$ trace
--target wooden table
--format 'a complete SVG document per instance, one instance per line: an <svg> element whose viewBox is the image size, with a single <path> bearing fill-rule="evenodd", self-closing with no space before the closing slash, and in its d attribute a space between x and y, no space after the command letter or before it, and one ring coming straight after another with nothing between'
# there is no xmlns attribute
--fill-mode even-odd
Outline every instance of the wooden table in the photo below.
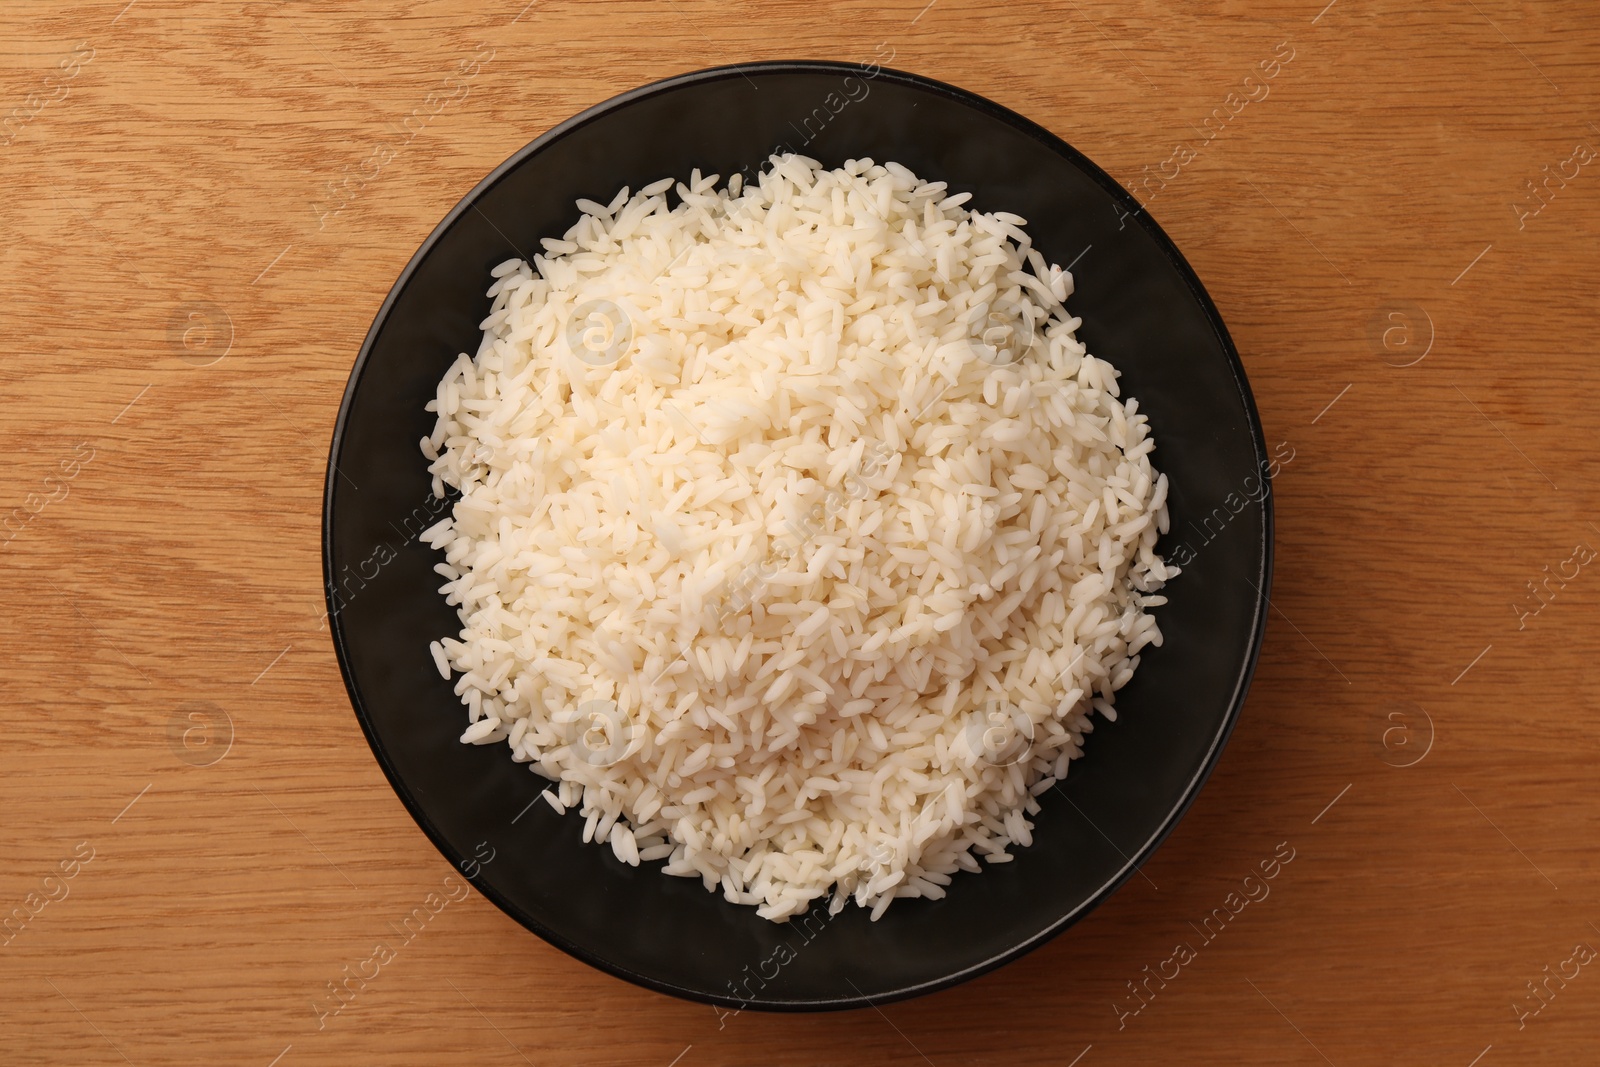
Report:
<svg viewBox="0 0 1600 1067"><path fill-rule="evenodd" d="M1593 469L1600 394L1593 335L1600 200L1600 19L1587 3L1202 2L930 3L462 2L11 0L0 15L0 250L6 601L0 848L0 1062L94 1064L936 1064L1501 1064L1594 1062L1600 1034L1600 946L1595 645L1600 539ZM458 896L336 1017L315 1010L380 934L452 875L386 785L350 713L322 617L318 532L326 444L351 361L390 282L437 220L491 167L557 121L634 85L700 66L795 55L881 62L963 85L1038 119L1136 189L1209 286L1245 359L1272 445L1293 452L1279 476L1276 606L1244 718L1208 787L1144 873L1068 934L996 974L921 1000L827 1017L719 1016L602 975L528 934L473 891ZM1211 941L1195 929L1262 861L1292 849L1293 861Z"/></svg>

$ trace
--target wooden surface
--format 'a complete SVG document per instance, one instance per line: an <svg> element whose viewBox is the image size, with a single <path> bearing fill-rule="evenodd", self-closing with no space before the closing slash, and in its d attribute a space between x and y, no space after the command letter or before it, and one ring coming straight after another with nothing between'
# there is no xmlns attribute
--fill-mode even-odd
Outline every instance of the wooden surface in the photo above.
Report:
<svg viewBox="0 0 1600 1067"><path fill-rule="evenodd" d="M1594 309L1600 205L1600 18L1591 4L1518 0L1198 2L931 3L483 2L7 0L0 21L0 360L4 590L11 631L0 665L7 722L0 743L0 909L16 917L0 938L0 1062L7 1064L907 1064L1505 1064L1593 1062L1600 1042L1600 888L1595 606L1600 598ZM1144 873L1067 935L989 977L913 1002L824 1017L730 1016L620 983L546 946L456 880L386 785L351 715L321 617L319 515L326 443L353 356L393 278L439 218L504 157L568 115L640 83L706 65L795 56L881 62L966 86L1040 121L1137 189L1208 285L1244 357L1269 436L1294 454L1278 476L1275 610L1243 720L1207 788ZM447 905L335 1016L327 988L366 961L373 940L436 892ZM1211 942L1194 929L1281 848L1295 857ZM1174 968L1179 942L1198 950L1137 1000L1129 985Z"/></svg>

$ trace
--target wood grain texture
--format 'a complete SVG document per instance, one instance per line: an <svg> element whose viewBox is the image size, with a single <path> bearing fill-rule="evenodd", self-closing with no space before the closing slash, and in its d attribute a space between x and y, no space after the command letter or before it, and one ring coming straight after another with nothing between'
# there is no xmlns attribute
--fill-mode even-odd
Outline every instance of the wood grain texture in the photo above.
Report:
<svg viewBox="0 0 1600 1067"><path fill-rule="evenodd" d="M1528 186L1600 141L1600 17L1591 4L1479 0L1443 3L1063 0L1038 4L642 0L217 2L9 0L0 19L0 426L4 600L13 624L0 667L7 713L0 753L0 912L30 915L0 935L0 1061L9 1064L887 1064L1505 1064L1591 1062L1600 1043L1600 969L1528 990L1600 937L1595 609L1600 580L1587 566L1539 604L1527 590L1585 544L1597 547L1595 309L1600 168L1584 167L1534 213ZM1064 937L984 979L913 1002L825 1017L720 1016L601 975L528 934L475 893L449 903L338 1016L318 1018L327 985L452 874L391 793L353 721L321 618L319 514L326 443L353 355L393 278L437 220L489 169L555 122L634 85L705 65L795 56L869 60L960 84L1037 119L1139 191L1208 285L1243 354L1272 444L1288 441L1296 456L1278 477L1276 606L1247 710L1208 787L1144 873ZM1203 945L1196 925L1284 841L1296 852L1270 890ZM487 45L467 92L435 112L427 97ZM1202 946L1175 978L1130 992L1184 940ZM1261 95L1243 81L1284 47L1293 52ZM382 145L394 150L375 176L361 165Z"/></svg>

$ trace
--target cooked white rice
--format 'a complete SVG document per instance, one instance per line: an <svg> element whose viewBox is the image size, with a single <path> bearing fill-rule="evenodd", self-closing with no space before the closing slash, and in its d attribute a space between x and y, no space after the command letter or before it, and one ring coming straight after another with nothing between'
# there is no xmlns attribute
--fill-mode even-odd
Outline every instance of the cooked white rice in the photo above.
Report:
<svg viewBox="0 0 1600 1067"><path fill-rule="evenodd" d="M1135 400L1120 401L1115 368L1087 354L1064 307L1073 278L1034 251L1017 215L980 213L899 165L853 160L836 171L794 154L774 158L751 186L710 176L657 182L605 205L579 200L580 221L541 255L497 265L477 356L461 355L437 387L435 431L421 442L437 494L460 490L451 515L426 533L464 629L431 650L469 712L464 743L508 742L514 758L558 783L545 799L584 816L583 840L608 844L623 863L651 861L781 920L830 892L835 913L850 898L879 916L895 897L942 897L953 873L1007 860L1009 845L1028 846L1038 796L1066 774L1098 709L1107 720L1145 645L1160 645L1153 592L1175 573L1153 550L1166 525L1166 483L1148 461L1154 445Z"/></svg>

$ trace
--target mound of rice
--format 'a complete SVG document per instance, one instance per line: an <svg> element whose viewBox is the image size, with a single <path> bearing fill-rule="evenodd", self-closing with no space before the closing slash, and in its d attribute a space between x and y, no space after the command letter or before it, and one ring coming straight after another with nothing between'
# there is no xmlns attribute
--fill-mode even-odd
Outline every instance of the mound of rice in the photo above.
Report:
<svg viewBox="0 0 1600 1067"><path fill-rule="evenodd" d="M421 443L438 494L459 490L450 517L426 532L463 630L431 647L471 718L462 742L509 744L513 758L557 783L545 799L584 815L583 840L607 843L625 864L654 860L778 921L830 894L834 913L852 898L878 918L895 897L942 897L953 873L1007 860L1010 845L1028 846L1038 797L1066 774L1098 709L1107 720L1145 645L1160 645L1155 592L1174 573L1153 551L1166 526L1166 480L1152 469L1146 419L1119 397L1115 368L1087 354L1065 305L1073 278L1034 251L1017 215L980 213L901 166L856 159L835 170L793 154L773 157L752 185L700 175L619 192L608 206L580 199L578 224L533 259L498 265L478 354L457 358L428 406L438 425Z"/></svg>

